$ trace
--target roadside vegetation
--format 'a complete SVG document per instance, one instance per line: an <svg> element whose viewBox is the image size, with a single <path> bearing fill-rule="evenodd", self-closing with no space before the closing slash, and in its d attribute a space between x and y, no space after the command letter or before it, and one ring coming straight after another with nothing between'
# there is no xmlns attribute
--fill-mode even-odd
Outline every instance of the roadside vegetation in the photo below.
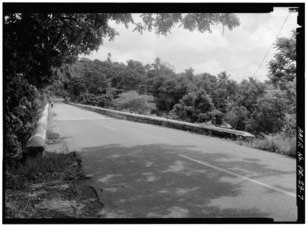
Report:
<svg viewBox="0 0 307 225"><path fill-rule="evenodd" d="M102 74L89 69L86 74L82 73L88 68L79 68L80 76L70 77L69 72L72 65L78 62L78 56L98 49L105 39L114 40L118 34L115 29L109 26L108 22L115 21L126 26L133 26L135 30L141 33L146 30L153 31L161 35L167 35L175 25L182 25L182 29L195 30L202 32L210 31L210 26L220 24L231 30L240 24L238 17L234 14L217 13L207 14L179 13L159 14L141 13L141 22L135 22L131 13L38 13L25 13L15 12L9 7L5 7L3 26L4 33L3 42L4 59L3 64L4 84L4 95L5 161L7 168L18 166L25 161L27 154L25 146L37 121L41 111L50 96L57 94L62 95L68 91L62 86L68 82L72 88L72 95L78 99L81 93L85 102L99 104L107 104L110 100L109 96L101 95L109 85L109 77L105 77L106 71ZM139 79L139 72L135 72L134 69L123 71L119 65L115 80L116 86L125 84L136 85L135 81ZM152 99L142 96L145 102ZM107 63L111 63L109 58Z"/></svg>
<svg viewBox="0 0 307 225"><path fill-rule="evenodd" d="M141 62L130 59L126 63L112 62L112 55L108 54L105 61L82 58L75 63L70 65L66 64L54 71L55 75L62 78L58 85L53 87L55 92L68 98L74 102L125 111L149 115L154 115L189 122L236 129L249 132L257 136L253 141L239 142L241 144L251 147L280 153L295 156L296 152L296 88L296 65L295 32L292 36L279 38L275 44L276 52L274 57L267 65L269 70L268 79L263 82L251 77L243 80L239 83L231 79L231 75L224 71L214 75L204 72L196 75L191 67L180 73L175 73L171 65L157 57L152 64L145 65Z"/></svg>
<svg viewBox="0 0 307 225"><path fill-rule="evenodd" d="M43 156L27 157L24 163L18 166L6 170L5 189L5 205L4 214L5 218L76 218L74 217L83 218L97 217L102 205L99 201L96 192L91 186L87 178L83 176L81 162L78 154L74 152L68 153L67 148L61 136L53 130L51 125L47 132L47 136L46 145L47 151L43 152ZM50 109L48 123L53 123L53 118L54 114Z"/></svg>
<svg viewBox="0 0 307 225"><path fill-rule="evenodd" d="M140 33L145 30L154 31L158 34L165 35L176 25L182 25L183 29L196 30L200 32L210 31L212 25L220 24L231 30L240 24L238 17L233 14L218 13L206 14L180 13L156 14L141 14L142 22L134 23L132 14L108 13L31 13L15 12L5 5L3 15L3 51L4 111L4 147L5 203L4 208L5 218L29 218L80 217L93 216L97 208L95 204L94 195L82 181L80 166L75 154L46 153L42 158L34 159L28 157L26 145L44 107L50 96L57 95L65 97L69 96L76 101L105 107L109 105L127 110L126 100L135 106L127 109L138 109L141 114L155 109L154 97L139 92L140 83L135 83L139 78L140 73L133 70L122 70L120 64L113 80L113 90L105 96L105 90L110 87L110 77L107 73L108 68L102 73L90 70L84 74L85 67L80 69L76 76L69 75L73 65L79 64L78 55L85 54L98 49L105 39L113 40L117 34L116 30L108 25L111 20L126 26L131 25ZM119 85L134 85L134 89L124 90L130 92L113 102L118 93ZM109 57L106 64L113 65ZM115 72L110 70L111 75ZM56 134L53 138L58 138Z"/></svg>
<svg viewBox="0 0 307 225"><path fill-rule="evenodd" d="M64 154L46 152L44 157L39 159L35 158L28 158L24 165L18 168L11 170L6 174L5 191L5 202L6 206L4 210L5 216L7 218L85 218L97 217L97 214L102 207L102 205L98 200L96 193L87 182L86 178L82 174L80 161L75 153Z"/></svg>

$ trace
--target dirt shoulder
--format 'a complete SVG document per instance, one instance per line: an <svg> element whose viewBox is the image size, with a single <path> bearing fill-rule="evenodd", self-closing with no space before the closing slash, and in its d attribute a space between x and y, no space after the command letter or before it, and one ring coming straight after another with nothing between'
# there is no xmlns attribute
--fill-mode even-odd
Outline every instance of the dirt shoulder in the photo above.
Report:
<svg viewBox="0 0 307 225"><path fill-rule="evenodd" d="M6 219L39 218L97 218L97 215L103 206L98 200L96 192L90 185L90 180L83 176L82 172L81 161L77 153L74 152L68 153L64 142L58 133L54 132L51 125L47 132L47 149L50 150L45 152L41 158L29 158L24 165L17 169L6 171L5 194L5 206L4 210Z"/></svg>

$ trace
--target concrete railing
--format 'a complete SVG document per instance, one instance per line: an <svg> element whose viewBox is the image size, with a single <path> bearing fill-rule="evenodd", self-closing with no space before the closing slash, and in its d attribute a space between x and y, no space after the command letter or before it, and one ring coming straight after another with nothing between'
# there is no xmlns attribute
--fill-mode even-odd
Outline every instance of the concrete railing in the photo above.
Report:
<svg viewBox="0 0 307 225"><path fill-rule="evenodd" d="M38 121L30 139L29 140L26 146L27 151L30 156L34 156L38 154L43 152L45 150L46 140L47 127L48 117L48 112L49 104L48 102L44 109L39 120Z"/></svg>
<svg viewBox="0 0 307 225"><path fill-rule="evenodd" d="M118 111L99 107L80 104L74 103L68 103L81 108L99 113L105 115L115 118L129 120L137 122L147 123L157 125L164 126L177 129L184 130L196 133L215 136L231 138L235 139L239 138L244 139L251 139L255 136L247 132L230 129L216 127L199 124L195 124L181 121L174 120L158 117L143 115L132 113Z"/></svg>

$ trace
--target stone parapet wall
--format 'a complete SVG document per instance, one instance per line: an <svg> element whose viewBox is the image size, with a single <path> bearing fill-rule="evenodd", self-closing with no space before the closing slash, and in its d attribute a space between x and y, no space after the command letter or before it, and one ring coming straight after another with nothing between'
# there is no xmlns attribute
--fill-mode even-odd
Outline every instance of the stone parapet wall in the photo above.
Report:
<svg viewBox="0 0 307 225"><path fill-rule="evenodd" d="M240 139L247 139L254 138L254 135L247 132L230 129L204 125L200 124L195 124L182 121L173 120L159 117L143 115L138 114L119 111L93 106L86 105L74 103L69 103L69 104L88 110L102 114L108 116L119 119L129 120L132 121L146 123L178 129L200 134L215 136L227 138Z"/></svg>

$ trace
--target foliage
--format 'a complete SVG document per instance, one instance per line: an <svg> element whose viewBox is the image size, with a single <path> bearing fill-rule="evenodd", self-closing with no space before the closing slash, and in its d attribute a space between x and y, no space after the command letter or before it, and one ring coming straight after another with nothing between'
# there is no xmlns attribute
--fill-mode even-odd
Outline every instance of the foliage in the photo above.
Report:
<svg viewBox="0 0 307 225"><path fill-rule="evenodd" d="M296 38L296 34L294 30L290 38L283 37L277 39L275 46L276 52L273 59L269 63L269 74L268 76L272 84L277 88L284 92L285 92L287 102L290 106L290 110L289 113L294 113L296 110Z"/></svg>
<svg viewBox="0 0 307 225"><path fill-rule="evenodd" d="M155 105L153 102L153 97L149 95L140 95L135 91L130 91L122 93L120 97L116 99L114 99L113 103L116 109L123 110L128 110L131 112L141 113L144 114L148 114L155 109Z"/></svg>
<svg viewBox="0 0 307 225"><path fill-rule="evenodd" d="M60 67L63 63L74 61L76 56L82 53L88 53L93 50L97 50L104 38L108 38L112 41L118 33L107 23L112 20L118 23L123 23L127 28L132 22L135 26L135 30L141 31L154 29L158 34L165 34L170 31L173 26L178 23L182 24L185 29L193 30L197 29L202 32L209 31L212 24L221 24L231 29L239 25L239 20L237 16L233 14L214 13L210 14L198 14L190 13L185 15L180 13L174 14L161 13L156 14L148 13L141 14L142 19L142 23L134 23L133 19L131 14L115 13L116 14L104 13L10 13L4 12L4 31L5 72L15 71L19 73L24 73L27 79L32 83L39 86L45 83L50 79L51 74L50 67Z"/></svg>
<svg viewBox="0 0 307 225"><path fill-rule="evenodd" d="M296 130L297 126L296 121L296 114L285 114L284 123L284 125L282 129L282 135L286 137L296 137Z"/></svg>
<svg viewBox="0 0 307 225"><path fill-rule="evenodd" d="M79 217L92 218L96 216L101 206L94 191L88 187L88 183L84 179L79 157L74 152L67 154L46 152L43 158L32 158L26 161L24 165L6 172L5 200L3 217L7 219L42 218L74 218ZM57 209L50 207L50 203L56 207L60 205Z"/></svg>
<svg viewBox="0 0 307 225"><path fill-rule="evenodd" d="M142 85L144 82L144 80L141 74L135 70L128 68L121 71L112 78L112 86L118 88L118 89L122 89L125 91L134 90L138 90L141 84Z"/></svg>
<svg viewBox="0 0 307 225"><path fill-rule="evenodd" d="M87 104L95 106L106 107L108 107L112 105L112 97L110 95L106 94L102 95L88 94L83 94L81 98L79 98L79 102L83 104Z"/></svg>
<svg viewBox="0 0 307 225"><path fill-rule="evenodd" d="M75 160L75 153L65 154L46 153L46 157L38 158L28 158L25 162L21 167L10 170L10 175L7 181L7 188L13 190L17 190L27 188L29 183L38 183L45 182L49 179L55 179L66 178L60 176L65 175L69 175L60 173L68 168L67 167L72 164Z"/></svg>
<svg viewBox="0 0 307 225"><path fill-rule="evenodd" d="M84 58L77 60L77 56L82 53L86 54L93 50L97 50L105 38L114 39L118 33L108 24L112 20L127 26L132 24L141 33L146 30L165 35L171 31L173 27L180 25L187 30L211 31L211 26L218 24L227 26L230 30L239 25L238 17L234 14L216 13L203 14L199 13L141 13L141 22L135 23L131 14L87 13L10 13L4 12L4 80L7 84L4 92L7 97L4 107L6 111L5 120L7 153L12 162L22 158L26 141L33 128L41 107L44 100L42 96L56 93L81 103L106 107L114 107L118 109L148 114L152 112L156 114L191 122L210 122L216 125L223 124L225 119L236 129L245 130L255 134L274 134L278 133L284 137L295 138L295 131L296 119L294 115L296 107L296 78L296 67L295 32L291 38L279 38L275 45L276 53L269 63L269 81L263 82L250 78L239 83L235 82L226 71L214 75L204 72L196 75L191 67L179 74L175 73L173 66L157 57L153 63L145 65L141 62L132 59L124 63L113 62L109 52L105 61L97 60L92 61ZM43 94L42 88L47 87L50 92Z"/></svg>
<svg viewBox="0 0 307 225"><path fill-rule="evenodd" d="M39 92L33 85L29 84L27 80L21 75L18 75L13 77L8 77L7 80L6 87L4 91L5 96L7 96L4 103L5 111L4 119L5 131L5 146L6 150L5 152L6 162L8 166L13 166L19 161L25 158L25 154L24 150L27 142L38 119L38 115L40 114L41 110L46 102L46 99L43 93L39 93Z"/></svg>
<svg viewBox="0 0 307 225"><path fill-rule="evenodd" d="M244 106L249 112L253 112L257 107L257 99L258 99L264 96L266 89L266 85L262 82L260 82L253 78L249 78L248 80L243 80L240 84L240 86L238 92L238 97L236 101L236 104L240 106Z"/></svg>
<svg viewBox="0 0 307 225"><path fill-rule="evenodd" d="M281 100L277 98L261 98L257 100L257 107L251 114L251 118L247 127L246 128L247 130L254 131L254 133L258 133L262 132L267 134L270 133L275 133L280 132L284 124L285 110L286 106L284 102Z"/></svg>
<svg viewBox="0 0 307 225"><path fill-rule="evenodd" d="M70 81L68 85L68 88L69 92L72 96L73 97L79 97L83 92L84 94L86 89L85 86L85 82L83 77L73 77Z"/></svg>
<svg viewBox="0 0 307 225"><path fill-rule="evenodd" d="M140 93L152 95L156 107L154 111L155 114L191 122L210 122L215 125L222 125L226 121L235 129L248 131L255 134L282 132L285 123L284 119L286 114L290 112L288 107L285 105L287 97L284 92L276 88L269 82L261 82L253 78L248 79L238 83L230 79L230 75L225 72L221 72L216 76L206 73L195 75L192 69L186 69L184 73L177 74L159 58L156 58L154 62L150 65L144 65L140 62L132 60L127 61L127 64L95 60L93 61L83 59L73 66L75 71L79 71L80 77L71 79L71 81L83 79L87 71L95 71L96 74L100 74L104 71L108 70L111 74L106 79L105 83L109 82L110 87L106 90L110 95L110 99L116 98L115 93L119 93L126 90L134 90ZM83 103L97 105L103 105L94 97L85 97L86 90L80 86L76 90L82 91L76 99Z"/></svg>
<svg viewBox="0 0 307 225"><path fill-rule="evenodd" d="M221 24L228 27L231 30L240 24L239 20L237 16L233 14L221 13L184 13L186 14L178 13L145 13L141 15L142 21L136 24L135 30L142 32L145 30L149 30L150 31L155 30L156 33L165 35L170 32L172 28L178 24L182 25L184 29L187 29L191 31L196 30L202 32L207 31L211 32L211 26L214 25Z"/></svg>
<svg viewBox="0 0 307 225"><path fill-rule="evenodd" d="M108 82L104 74L100 74L93 72L87 72L84 76L84 81L86 92L89 93L97 95L105 94L108 87Z"/></svg>
<svg viewBox="0 0 307 225"><path fill-rule="evenodd" d="M214 107L214 106L211 99L205 91L206 90L198 90L200 91L190 92L184 96L183 97L179 102L178 104L174 105L173 109L170 113L175 117L173 118L184 120L191 122L195 121L200 122L204 122L209 121L211 117L209 113Z"/></svg>
<svg viewBox="0 0 307 225"><path fill-rule="evenodd" d="M107 37L111 39L115 37L116 33L114 29L110 28L107 24L108 19L117 19L116 14L111 15L100 13L85 13L81 14L71 13L9 13L4 15L4 33L5 71L10 72L15 71L19 73L23 73L30 83L40 87L50 80L52 67L59 67L64 63L72 62L79 53L87 53L93 50L97 50L99 46L102 42L103 38ZM125 23L131 22L131 15L121 16L122 21Z"/></svg>
<svg viewBox="0 0 307 225"><path fill-rule="evenodd" d="M3 50L4 60L3 65L4 81L6 84L4 93L7 99L4 106L5 110L6 156L7 163L11 165L16 165L19 160L21 160L26 153L25 148L26 141L32 132L35 123L39 114L38 110L43 104L40 104L39 91L34 88L42 89L55 80L51 76L58 73L54 73L54 68L58 68L64 63L72 63L80 53L86 53L92 50L97 50L104 37L114 38L116 32L107 25L107 21L111 19L115 20L119 18L125 24L132 21L130 14L95 14L87 13L83 14L61 13L14 13L4 12L3 39Z"/></svg>
<svg viewBox="0 0 307 225"><path fill-rule="evenodd" d="M110 99L117 97L113 93L119 93L126 90L134 90L140 93L152 95L156 107L154 111L155 114L191 122L210 122L215 125L222 125L226 121L235 129L248 131L254 134L263 134L282 132L285 126L285 115L292 112L286 104L287 96L285 92L275 88L271 82L261 82L253 78L248 79L238 83L230 79L230 75L225 71L220 73L216 76L206 73L195 75L192 68L186 69L184 73L176 74L167 63L163 62L160 58L156 58L151 65L144 65L140 62L128 59L127 64L97 60L93 61L83 59L73 66L75 71L79 71L81 76L76 79L83 79L87 71L95 71L95 73L100 74L104 71L108 71L109 75L105 77L105 83L109 82L110 87L106 89L108 93L113 89ZM78 100L89 104L100 105L96 100L85 100L84 95L87 92L80 87L77 90L82 90Z"/></svg>
<svg viewBox="0 0 307 225"><path fill-rule="evenodd" d="M281 134L277 134L273 135L266 135L262 138L256 138L249 142L239 141L239 144L254 148L263 150L268 151L275 152L287 155L294 157L296 157L296 138L294 137L285 137Z"/></svg>
<svg viewBox="0 0 307 225"><path fill-rule="evenodd" d="M288 82L292 82L295 79L296 75L296 34L294 30L290 38L281 37L283 38L278 38L275 44L276 54L275 52L274 57L269 63L269 70L270 72L269 77L273 84L277 87L284 89L288 89Z"/></svg>
<svg viewBox="0 0 307 225"><path fill-rule="evenodd" d="M221 111L217 109L214 109L208 113L210 116L210 120L213 125L223 125L224 123L224 113L221 112Z"/></svg>
<svg viewBox="0 0 307 225"><path fill-rule="evenodd" d="M245 127L248 120L248 114L249 114L247 110L244 106L234 106L231 110L231 111L226 114L226 120L234 129L239 130L245 130Z"/></svg>

